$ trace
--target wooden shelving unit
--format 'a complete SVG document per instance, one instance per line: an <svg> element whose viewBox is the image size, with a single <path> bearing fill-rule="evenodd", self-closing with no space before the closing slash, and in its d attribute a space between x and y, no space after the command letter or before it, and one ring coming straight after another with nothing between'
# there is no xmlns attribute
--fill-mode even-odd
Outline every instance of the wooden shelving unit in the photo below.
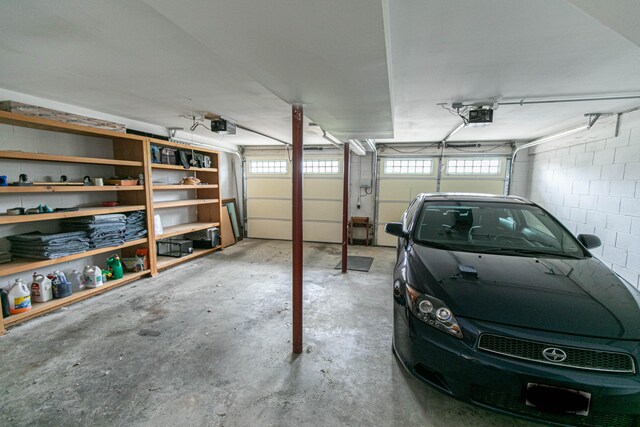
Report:
<svg viewBox="0 0 640 427"><path fill-rule="evenodd" d="M189 198L182 198L177 200L153 202L153 211L169 208L184 208L195 207L197 211L197 222L163 227L164 231L161 235L154 236L154 242L162 239L179 236L192 232L214 227L219 227L221 218L222 207L220 199L218 170L219 164L219 155L217 151L199 147L193 147L168 141L149 139L149 144L154 144L163 147L175 148L185 150L192 150L198 153L208 155L211 160L211 168L190 167L186 169L179 165L151 164L152 173L156 170L183 172L175 177L180 177L187 173L195 175L206 184L196 185L184 185L156 184L152 185L152 191L178 191L184 197L183 190L191 190ZM157 269L161 270L213 252L222 248L220 246L210 249L195 249L192 254L179 258L157 256Z"/></svg>
<svg viewBox="0 0 640 427"><path fill-rule="evenodd" d="M31 259L17 258L10 263L0 264L0 281L4 277L27 272L40 271L58 264L98 255L120 251L123 256L131 256L139 247L148 247L149 270L127 274L122 279L111 281L98 288L79 291L66 298L53 300L46 303L34 303L30 311L0 319L0 336L5 332L5 327L42 315L149 275L154 276L161 270L220 250L221 246L210 249L195 249L193 254L180 258L156 257L156 240L178 236L220 225L221 211L218 170L219 164L219 155L217 151L134 135L76 125L0 111L0 124L37 129L48 132L58 132L98 138L98 142L92 139L92 144L99 144L101 140L112 144L112 158L66 156L35 152L0 150L0 159L28 162L45 162L113 166L115 175L137 177L140 173L145 176L144 185L124 186L108 186L46 185L0 187L0 197L42 193L112 193L120 205L113 207L87 206L74 211L12 216L0 213L0 226L15 224L57 220L84 216L130 212L142 210L146 213L148 234L145 238L137 239L118 246L95 249L55 259ZM212 168L192 167L188 169L178 165L152 164L151 159L151 144L187 150L210 156ZM167 208L197 209L197 222L164 227L162 235L155 236L153 218L155 209L163 210ZM183 172L175 177L178 182L185 174L195 175L205 183L201 185L153 184L153 170ZM153 191L165 192L176 191L183 197L176 200L153 202ZM189 192L188 198L184 198L184 190Z"/></svg>
<svg viewBox="0 0 640 427"><path fill-rule="evenodd" d="M110 157L91 157L69 156L36 152L0 150L0 159L11 160L27 163L32 162L47 163L78 164L112 166L114 175L125 176L150 175L148 143L145 137L25 116L0 111L0 124L37 129L46 132L66 133L91 137L91 144L110 144ZM76 211L11 216L0 213L0 226L34 223L34 229L38 229L37 223L84 216L129 212L141 210L146 212L151 202L151 185L145 181L145 185L125 186L107 186L45 185L0 187L0 197L18 197L22 195L42 193L76 193L113 194L113 200L119 202L118 206L113 207L94 206L85 206ZM116 246L95 249L55 259L36 259L16 258L12 262L0 265L0 281L4 277L34 271L45 273L47 268L55 269L56 265L97 255L119 252L124 256L130 256L138 247L149 247L149 263L155 267L155 254L152 235ZM10 316L0 321L0 335L4 333L6 327L36 317L132 281L152 273L151 269L142 272L128 273L122 279L109 282L101 287L77 292L66 298L53 300L46 303L33 303L33 308L27 312ZM151 224L151 220L147 217L147 229ZM56 139L52 137L52 144L57 144ZM18 139L15 146L20 146Z"/></svg>

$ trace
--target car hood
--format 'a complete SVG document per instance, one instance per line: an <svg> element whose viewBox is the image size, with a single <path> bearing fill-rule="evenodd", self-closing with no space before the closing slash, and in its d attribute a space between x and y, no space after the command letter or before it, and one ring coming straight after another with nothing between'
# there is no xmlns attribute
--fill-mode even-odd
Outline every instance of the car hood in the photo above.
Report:
<svg viewBox="0 0 640 427"><path fill-rule="evenodd" d="M408 249L408 280L412 286L445 302L457 316L521 327L562 333L605 338L628 339L640 339L640 293L622 280L597 259L538 258L450 251L422 246L415 244Z"/></svg>

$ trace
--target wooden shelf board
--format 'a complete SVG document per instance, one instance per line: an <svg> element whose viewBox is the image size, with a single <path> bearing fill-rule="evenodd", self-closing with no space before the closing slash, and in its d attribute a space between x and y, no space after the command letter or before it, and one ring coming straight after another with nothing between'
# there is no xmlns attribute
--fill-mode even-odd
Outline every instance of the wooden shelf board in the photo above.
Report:
<svg viewBox="0 0 640 427"><path fill-rule="evenodd" d="M151 144L164 146L196 151L197 152L205 153L220 154L217 150L213 149L205 148L201 146L192 145L177 143L169 141L150 138L149 140Z"/></svg>
<svg viewBox="0 0 640 427"><path fill-rule="evenodd" d="M189 206L193 206L205 204L214 204L220 201L217 199L188 199L186 200L167 201L161 202L153 202L154 209L159 209L177 207Z"/></svg>
<svg viewBox="0 0 640 427"><path fill-rule="evenodd" d="M0 214L0 225L5 224L32 222L76 217L127 212L147 209L144 205L120 205L122 206L108 207L91 207L81 208L77 211L59 212L38 214L26 215L13 215Z"/></svg>
<svg viewBox="0 0 640 427"><path fill-rule="evenodd" d="M215 222L209 223L189 223L177 225L166 227L164 227L164 233L156 236L156 240L175 236L197 231L205 229L219 226L219 223Z"/></svg>
<svg viewBox="0 0 640 427"><path fill-rule="evenodd" d="M105 186L88 186L66 185L36 185L32 186L14 186L0 187L0 194L7 193L38 193L83 192L98 192L121 191L143 191L144 187L140 185L126 186L115 186L111 185Z"/></svg>
<svg viewBox="0 0 640 427"><path fill-rule="evenodd" d="M191 185L173 184L156 184L152 187L154 191L171 190L176 190L207 189L214 189L220 187L216 184Z"/></svg>
<svg viewBox="0 0 640 427"><path fill-rule="evenodd" d="M165 269L177 264L182 263L197 257L203 256L221 249L223 246L216 246L218 247L207 249L194 249L193 253L182 257L178 258L163 256L157 256L157 266L158 270Z"/></svg>
<svg viewBox="0 0 640 427"><path fill-rule="evenodd" d="M98 288L82 290L74 293L70 296L65 298L51 300L45 303L33 303L32 309L27 312L11 315L3 320L5 326L10 326L55 310L98 294L133 281L145 275L149 274L150 270L146 270L140 272L128 273L121 279L110 281Z"/></svg>
<svg viewBox="0 0 640 427"><path fill-rule="evenodd" d="M0 111L0 123L9 125L25 127L45 130L66 133L76 134L94 137L108 138L109 139L120 138L139 141L145 141L145 137L129 134L107 130L81 125L68 123L36 117L32 117L3 111Z"/></svg>
<svg viewBox="0 0 640 427"><path fill-rule="evenodd" d="M177 165L173 165L153 163L151 167L155 169L163 169L183 171L209 172L218 172L218 168L208 168L190 167L189 169L185 169L183 166Z"/></svg>
<svg viewBox="0 0 640 427"><path fill-rule="evenodd" d="M96 255L103 253L115 251L124 248L148 243L148 239L144 238L126 242L122 245L96 249L55 259L45 260L37 259L17 258L12 262L4 264L0 264L0 277L27 271L31 271L43 268L48 266Z"/></svg>
<svg viewBox="0 0 640 427"><path fill-rule="evenodd" d="M140 161L122 160L103 158L97 158L55 155L36 153L13 151L0 151L0 158L9 159L13 159L31 161L44 161L70 163L95 164L105 165L124 166L142 167L144 163Z"/></svg>

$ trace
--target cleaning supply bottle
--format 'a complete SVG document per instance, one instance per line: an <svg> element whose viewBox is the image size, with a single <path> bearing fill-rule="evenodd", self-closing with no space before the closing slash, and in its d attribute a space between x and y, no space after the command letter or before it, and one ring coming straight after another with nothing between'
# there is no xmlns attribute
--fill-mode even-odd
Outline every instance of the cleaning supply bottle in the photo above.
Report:
<svg viewBox="0 0 640 427"><path fill-rule="evenodd" d="M85 288L85 279L83 273L77 270L73 270L69 275L68 273L68 281L71 283L73 292L76 292Z"/></svg>
<svg viewBox="0 0 640 427"><path fill-rule="evenodd" d="M114 253L114 255L107 259L107 265L109 269L112 273L112 278L114 280L123 278L123 269L122 264L118 255Z"/></svg>
<svg viewBox="0 0 640 427"><path fill-rule="evenodd" d="M23 280L18 278L11 286L8 295L10 311L10 314L17 314L25 312L31 310L31 294L26 284Z"/></svg>
<svg viewBox="0 0 640 427"><path fill-rule="evenodd" d="M53 298L58 299L66 297L72 295L72 291L71 284L67 280L65 274L58 270L46 276L51 279Z"/></svg>
<svg viewBox="0 0 640 427"><path fill-rule="evenodd" d="M85 288L96 288L103 285L102 276L102 272L100 267L94 266L86 266L83 272L84 277L85 281Z"/></svg>
<svg viewBox="0 0 640 427"><path fill-rule="evenodd" d="M41 274L34 272L33 276L33 280L31 286L31 298L32 302L37 302L41 303L49 301L53 298L52 288L52 284L51 279Z"/></svg>
<svg viewBox="0 0 640 427"><path fill-rule="evenodd" d="M0 288L0 298L2 310L2 317L5 318L9 316L10 314L10 309L8 295L5 289Z"/></svg>

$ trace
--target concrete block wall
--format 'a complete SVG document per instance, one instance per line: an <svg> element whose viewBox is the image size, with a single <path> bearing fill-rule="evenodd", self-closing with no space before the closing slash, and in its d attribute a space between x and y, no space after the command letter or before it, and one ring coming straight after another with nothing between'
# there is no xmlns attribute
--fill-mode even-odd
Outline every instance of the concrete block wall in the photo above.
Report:
<svg viewBox="0 0 640 427"><path fill-rule="evenodd" d="M591 252L634 286L640 287L640 110L621 116L618 135L608 139L570 145L557 144L536 146L530 150L527 163L529 178L528 198L542 205L560 220L576 235L583 233L598 235L604 244Z"/></svg>

